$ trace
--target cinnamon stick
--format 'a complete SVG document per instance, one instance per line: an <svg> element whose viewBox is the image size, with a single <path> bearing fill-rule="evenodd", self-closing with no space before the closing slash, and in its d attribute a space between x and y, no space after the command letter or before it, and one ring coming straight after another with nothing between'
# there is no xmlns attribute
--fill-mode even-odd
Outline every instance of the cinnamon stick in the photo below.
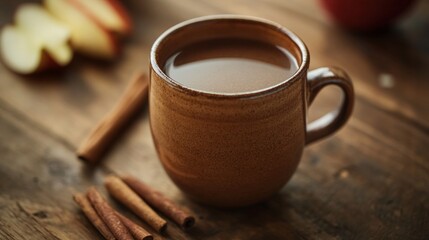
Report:
<svg viewBox="0 0 429 240"><path fill-rule="evenodd" d="M100 158L121 130L135 113L140 109L142 105L146 102L148 93L148 79L145 73L139 73L134 75L132 80L116 105L96 126L82 143L77 151L77 156L81 159L85 160L91 163L96 163Z"/></svg>
<svg viewBox="0 0 429 240"><path fill-rule="evenodd" d="M89 201L85 195L78 193L73 195L73 197L74 201L78 204L83 212L92 224L101 234L105 239L110 240L115 240L115 238L110 230L107 226L101 219Z"/></svg>
<svg viewBox="0 0 429 240"><path fill-rule="evenodd" d="M109 193L116 199L122 203L130 209L158 232L163 232L167 227L167 222L163 219L151 208L132 190L119 178L114 176L110 176L105 179L105 185Z"/></svg>
<svg viewBox="0 0 429 240"><path fill-rule="evenodd" d="M131 176L123 176L122 179L128 186L149 204L153 207L161 212L170 218L184 229L188 229L193 226L195 222L195 218L186 210L179 207L161 193L153 189L144 183L140 181L136 178Z"/></svg>
<svg viewBox="0 0 429 240"><path fill-rule="evenodd" d="M135 239L140 240L152 240L153 238L153 236L147 231L142 227L135 223L131 220L124 216L118 212L116 212L117 216L119 217L122 222L128 229L134 237Z"/></svg>
<svg viewBox="0 0 429 240"><path fill-rule="evenodd" d="M116 214L114 209L110 207L110 206L97 190L92 186L87 192L87 196L90 202L96 211L97 213L107 226L115 237L116 239L121 240L133 240L133 237L117 215Z"/></svg>

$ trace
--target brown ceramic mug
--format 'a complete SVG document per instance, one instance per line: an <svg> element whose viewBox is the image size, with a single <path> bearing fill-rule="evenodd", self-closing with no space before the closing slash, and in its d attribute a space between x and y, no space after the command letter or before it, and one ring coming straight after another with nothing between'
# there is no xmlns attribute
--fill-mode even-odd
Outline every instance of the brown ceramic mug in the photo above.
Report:
<svg viewBox="0 0 429 240"><path fill-rule="evenodd" d="M158 154L164 168L175 184L189 196L197 201L211 205L225 207L232 207L250 205L266 199L281 189L297 168L304 146L333 133L345 123L351 114L354 100L354 93L352 83L345 72L336 68L320 68L309 72L309 53L303 42L294 34L285 28L272 22L257 18L241 16L221 15L198 18L186 21L169 29L158 38L151 49L150 61L151 65L149 96L150 121L152 134ZM186 87L168 76L164 70L167 59L184 47L202 41L222 38L238 38L255 40L287 48L298 61L298 69L293 76L274 86L256 91L233 94L210 93ZM324 87L331 84L337 86L343 91L344 95L340 108L307 125L307 110L318 93Z"/></svg>

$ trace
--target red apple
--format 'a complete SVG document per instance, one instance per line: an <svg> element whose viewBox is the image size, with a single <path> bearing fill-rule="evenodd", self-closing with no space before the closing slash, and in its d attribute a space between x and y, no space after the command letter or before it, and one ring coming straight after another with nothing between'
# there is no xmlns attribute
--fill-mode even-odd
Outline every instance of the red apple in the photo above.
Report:
<svg viewBox="0 0 429 240"><path fill-rule="evenodd" d="M1 30L0 37L0 47L2 60L6 67L17 73L24 74L29 74L42 71L51 68L58 67L58 65L40 44L32 40L28 33L15 26L7 25Z"/></svg>
<svg viewBox="0 0 429 240"><path fill-rule="evenodd" d="M68 43L70 36L70 32L67 27L52 16L43 8L40 5L28 3L20 6L15 14L15 21L16 25L10 25L6 26L1 30L0 37L0 45L1 57L5 65L10 69L18 73L24 74L28 74L44 70L50 68L65 66L71 61L73 53L71 48Z"/></svg>
<svg viewBox="0 0 429 240"><path fill-rule="evenodd" d="M20 28L27 32L32 40L35 41L44 48L57 63L62 66L66 65L71 61L73 54L71 47L69 46L69 42L71 33L69 28L49 13L48 11L38 4L30 3L20 5L15 14L15 22L18 28Z"/></svg>
<svg viewBox="0 0 429 240"><path fill-rule="evenodd" d="M74 49L81 53L94 57L104 59L112 59L117 56L119 48L116 40L117 40L113 33L104 27L102 23L91 15L83 11L70 0L44 0L44 4L46 8L49 11L60 20L64 22L71 30L71 43Z"/></svg>
<svg viewBox="0 0 429 240"><path fill-rule="evenodd" d="M320 0L321 4L327 11L333 20L345 27L353 30L364 31L369 31L378 29L386 26L390 24L409 8L416 0Z"/></svg>

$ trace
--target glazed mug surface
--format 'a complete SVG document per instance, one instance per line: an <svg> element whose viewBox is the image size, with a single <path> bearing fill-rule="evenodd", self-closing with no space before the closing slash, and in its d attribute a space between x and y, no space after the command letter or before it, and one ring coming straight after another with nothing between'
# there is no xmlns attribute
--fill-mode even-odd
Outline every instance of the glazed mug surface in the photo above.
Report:
<svg viewBox="0 0 429 240"><path fill-rule="evenodd" d="M294 34L280 25L266 20L246 16L226 15L216 15L189 20L172 27L160 36L153 45L150 56L150 73L149 106L151 130L156 149L164 169L178 187L190 197L196 201L215 206L226 207L234 207L250 205L266 199L281 189L294 173L301 157L304 146L333 133L346 123L353 109L354 97L353 85L345 72L337 68L320 68L309 72L309 53L303 42ZM234 38L260 41L285 48L295 57L298 63L298 70L289 78L280 83L264 89L240 93L216 93L202 91L184 86L167 75L164 70L167 59L182 48L204 40ZM344 92L341 106L336 110L307 125L307 110L320 90L324 87L332 84L337 86Z"/></svg>

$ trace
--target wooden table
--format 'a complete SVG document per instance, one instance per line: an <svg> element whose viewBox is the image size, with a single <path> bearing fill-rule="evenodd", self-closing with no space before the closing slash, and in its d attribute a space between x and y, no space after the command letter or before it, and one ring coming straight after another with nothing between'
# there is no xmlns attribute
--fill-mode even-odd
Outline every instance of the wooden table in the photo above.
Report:
<svg viewBox="0 0 429 240"><path fill-rule="evenodd" d="M107 196L102 184L104 176L113 173L135 175L196 213L198 222L195 228L185 233L172 223L167 234L155 239L429 239L429 3L422 0L408 18L395 28L379 34L365 35L349 33L338 28L329 21L314 0L219 1L209 0L129 0L124 2L132 14L135 25L134 35L125 43L122 55L114 62L104 63L77 56L69 67L60 71L27 77L17 75L0 66L0 239L96 239L101 237L70 198L73 193L95 185ZM218 13L246 14L266 18L288 27L302 38L311 52L311 68L333 65L341 66L350 74L354 82L356 94L355 110L348 124L335 135L306 148L299 167L293 178L275 197L264 203L248 208L232 210L215 209L197 204L189 200L176 188L163 170L156 155L150 134L147 109L143 111L110 150L100 165L92 168L75 158L75 150L98 120L114 105L135 69L147 69L149 49L156 37L170 26L189 18ZM338 103L339 92L334 87L321 93L311 111L312 119L334 108ZM13 11L21 1L2 0L0 4L0 26L11 22ZM109 199L117 209L138 221L136 217L119 204Z"/></svg>

